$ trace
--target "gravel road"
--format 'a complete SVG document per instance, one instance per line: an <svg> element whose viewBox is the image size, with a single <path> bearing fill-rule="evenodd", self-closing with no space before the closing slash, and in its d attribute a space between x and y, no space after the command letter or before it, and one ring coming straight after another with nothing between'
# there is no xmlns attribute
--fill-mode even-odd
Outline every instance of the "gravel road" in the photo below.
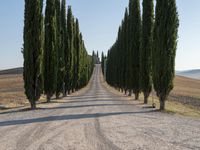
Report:
<svg viewBox="0 0 200 150"><path fill-rule="evenodd" d="M88 86L77 93L67 97L62 100L57 100L50 104L43 104L39 105L40 109L33 111L20 111L0 112L0 150L130 150L141 149L152 150L156 149L161 150L174 150L179 149L181 150L200 149L200 120L197 120L189 118L162 113L154 109L148 107L142 104L138 101L131 101L125 96L120 94L115 91L110 89L103 81L99 65L96 65L92 79Z"/></svg>

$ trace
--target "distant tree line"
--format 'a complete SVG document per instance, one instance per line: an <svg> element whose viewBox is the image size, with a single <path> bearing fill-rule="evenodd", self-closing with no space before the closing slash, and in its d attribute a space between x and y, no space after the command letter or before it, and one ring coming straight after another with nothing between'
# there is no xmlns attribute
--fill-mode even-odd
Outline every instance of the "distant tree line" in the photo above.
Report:
<svg viewBox="0 0 200 150"><path fill-rule="evenodd" d="M62 2L59 0L46 0L46 4L45 15L43 15L43 0L25 0L24 23L24 42L23 46L24 66L24 70L23 74L24 80L25 93L31 105L32 110L36 108L36 102L40 98L41 94L45 94L47 97L47 102L49 102L54 94L58 99L61 95L65 96L85 86L88 82L92 74L93 70L94 64L92 56L88 55L84 43L82 35L79 29L79 24L78 19L74 18L71 7L69 5L67 15L66 12L66 0L62 0Z"/></svg>
<svg viewBox="0 0 200 150"><path fill-rule="evenodd" d="M99 52L97 50L96 54L94 50L92 54L94 64L100 64Z"/></svg>
<svg viewBox="0 0 200 150"><path fill-rule="evenodd" d="M106 78L108 83L113 86L126 93L128 93L130 97L133 92L135 95L135 99L139 99L139 94L141 91L144 95L144 103L148 103L148 98L152 90L152 86L155 89L156 93L159 98L160 102L160 108L161 110L165 109L165 102L170 92L173 88L173 82L175 71L175 59L177 46L178 30L179 22L176 4L176 0L157 0L156 5L155 20L154 17L154 0L143 0L143 12L141 18L140 0L129 0L129 9L126 8L124 18L120 27L119 27L117 40L113 45L108 52L107 57L107 64L101 64L107 66Z"/></svg>

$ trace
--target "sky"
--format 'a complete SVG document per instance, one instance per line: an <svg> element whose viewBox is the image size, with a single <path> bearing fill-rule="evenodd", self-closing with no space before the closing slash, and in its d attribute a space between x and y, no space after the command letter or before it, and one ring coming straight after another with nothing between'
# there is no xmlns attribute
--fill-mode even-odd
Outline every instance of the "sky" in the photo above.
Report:
<svg viewBox="0 0 200 150"><path fill-rule="evenodd" d="M80 25L80 29L82 33L88 53L91 54L93 50L106 53L108 49L112 46L116 39L119 25L120 25L124 15L125 9L128 5L128 0L67 0L67 5L71 5L73 12L74 16L78 18ZM23 57L21 51L22 46L23 42L23 33L24 11L24 0L1 0L0 3L0 70L17 67L23 66ZM176 60L176 70L200 69L200 12L199 8L200 4L200 0L177 0L177 4L180 22L178 44Z"/></svg>

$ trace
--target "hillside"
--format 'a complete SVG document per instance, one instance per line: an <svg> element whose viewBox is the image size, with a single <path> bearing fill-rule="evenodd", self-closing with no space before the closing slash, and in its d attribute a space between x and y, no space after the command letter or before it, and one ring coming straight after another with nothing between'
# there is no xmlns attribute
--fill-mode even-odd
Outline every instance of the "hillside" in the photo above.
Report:
<svg viewBox="0 0 200 150"><path fill-rule="evenodd" d="M181 71L177 71L176 74L180 76L191 78L196 79L200 79L200 69L195 69L197 70L191 70Z"/></svg>
<svg viewBox="0 0 200 150"><path fill-rule="evenodd" d="M22 74L23 72L23 68L21 67L19 68L15 68L11 69L3 70L0 71L0 75L13 74Z"/></svg>
<svg viewBox="0 0 200 150"><path fill-rule="evenodd" d="M180 76L176 76L174 83L174 88L172 92L170 94L169 99L172 100L180 102L183 104L185 104L193 106L199 109L200 109L200 80L184 77Z"/></svg>

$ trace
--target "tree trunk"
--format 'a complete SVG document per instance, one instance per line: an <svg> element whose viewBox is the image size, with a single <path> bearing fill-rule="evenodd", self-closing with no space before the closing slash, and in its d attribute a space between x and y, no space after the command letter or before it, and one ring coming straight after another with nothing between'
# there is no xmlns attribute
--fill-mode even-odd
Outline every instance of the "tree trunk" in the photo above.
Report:
<svg viewBox="0 0 200 150"><path fill-rule="evenodd" d="M61 94L57 93L56 94L56 99L59 99L59 95Z"/></svg>
<svg viewBox="0 0 200 150"><path fill-rule="evenodd" d="M132 90L129 90L129 92L128 96L131 96L132 94Z"/></svg>
<svg viewBox="0 0 200 150"><path fill-rule="evenodd" d="M63 97L66 97L67 96L67 92L65 90L63 93Z"/></svg>
<svg viewBox="0 0 200 150"><path fill-rule="evenodd" d="M138 100L139 98L139 93L137 91L135 94L135 100Z"/></svg>
<svg viewBox="0 0 200 150"><path fill-rule="evenodd" d="M165 98L162 96L161 95L159 99L160 101L160 110L164 110L165 108Z"/></svg>
<svg viewBox="0 0 200 150"><path fill-rule="evenodd" d="M66 97L66 92L65 83L63 83L62 87L63 85L63 97Z"/></svg>
<svg viewBox="0 0 200 150"><path fill-rule="evenodd" d="M71 90L68 90L68 95L70 95L71 94Z"/></svg>
<svg viewBox="0 0 200 150"><path fill-rule="evenodd" d="M47 100L47 103L49 103L51 98L50 94L47 94L47 98L46 96Z"/></svg>
<svg viewBox="0 0 200 150"><path fill-rule="evenodd" d="M127 94L127 90L125 88L125 96Z"/></svg>
<svg viewBox="0 0 200 150"><path fill-rule="evenodd" d="M37 109L36 108L36 104L35 100L32 100L31 103L31 110Z"/></svg>
<svg viewBox="0 0 200 150"><path fill-rule="evenodd" d="M148 102L148 94L146 93L144 93L144 104L147 104Z"/></svg>

